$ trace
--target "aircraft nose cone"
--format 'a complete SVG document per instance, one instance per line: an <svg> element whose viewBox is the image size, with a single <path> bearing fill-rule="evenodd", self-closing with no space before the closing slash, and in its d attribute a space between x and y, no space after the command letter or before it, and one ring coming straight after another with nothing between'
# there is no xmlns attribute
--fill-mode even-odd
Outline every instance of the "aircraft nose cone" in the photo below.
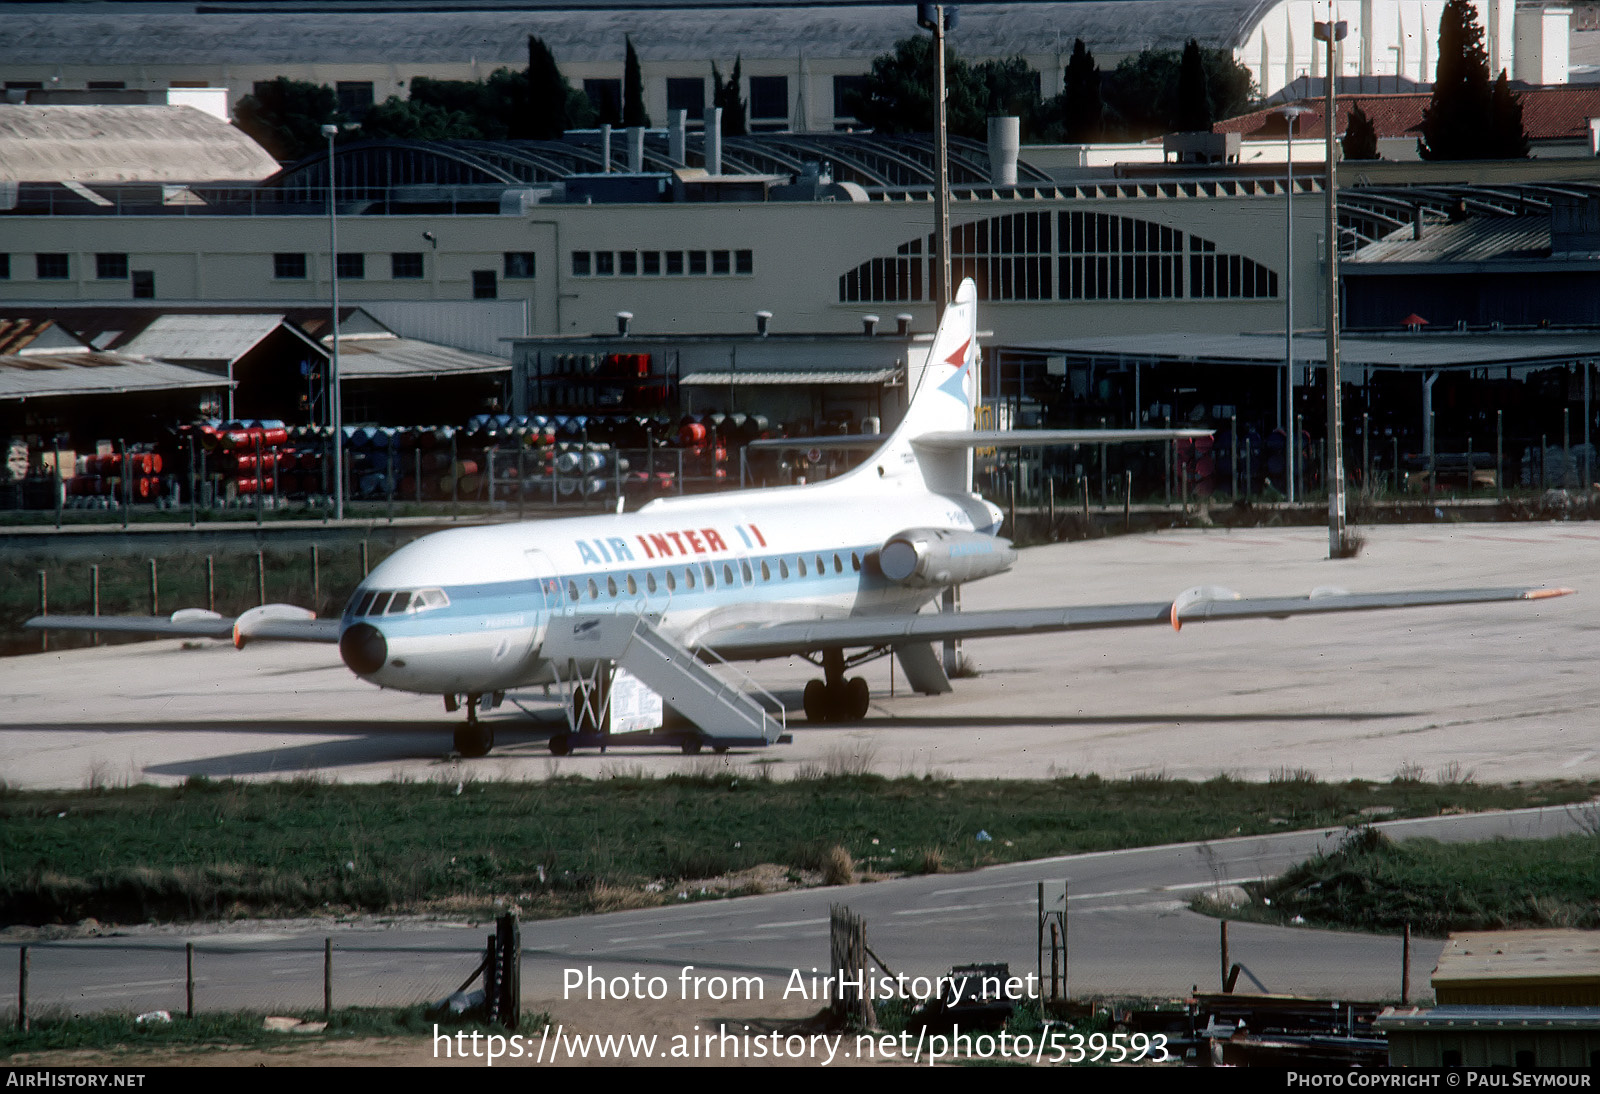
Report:
<svg viewBox="0 0 1600 1094"><path fill-rule="evenodd" d="M359 623L353 625L344 631L339 642L340 655L348 667L358 675L370 675L382 668L387 657L387 645L382 633L371 624Z"/></svg>

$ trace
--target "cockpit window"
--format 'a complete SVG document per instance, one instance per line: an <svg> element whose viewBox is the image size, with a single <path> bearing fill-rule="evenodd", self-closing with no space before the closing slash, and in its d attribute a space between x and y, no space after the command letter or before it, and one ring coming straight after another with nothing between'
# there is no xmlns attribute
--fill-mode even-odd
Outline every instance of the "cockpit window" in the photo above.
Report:
<svg viewBox="0 0 1600 1094"><path fill-rule="evenodd" d="M410 592L402 591L394 593L393 597L387 610L387 614L400 614L405 612L410 603L412 596Z"/></svg>
<svg viewBox="0 0 1600 1094"><path fill-rule="evenodd" d="M394 594L390 592L379 591L370 608L370 614L383 614L386 610L391 599Z"/></svg>
<svg viewBox="0 0 1600 1094"><path fill-rule="evenodd" d="M358 605L354 609L352 614L358 616L366 614L377 593L369 590L360 597Z"/></svg>

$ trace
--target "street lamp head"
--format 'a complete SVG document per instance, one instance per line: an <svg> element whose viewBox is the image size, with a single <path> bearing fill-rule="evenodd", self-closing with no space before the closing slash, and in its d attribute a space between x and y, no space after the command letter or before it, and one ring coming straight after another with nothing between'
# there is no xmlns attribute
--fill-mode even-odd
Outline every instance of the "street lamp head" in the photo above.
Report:
<svg viewBox="0 0 1600 1094"><path fill-rule="evenodd" d="M1314 23L1314 38L1318 41L1329 41L1331 32L1332 41L1343 41L1348 35L1348 25L1346 21L1340 21L1333 23L1319 21Z"/></svg>
<svg viewBox="0 0 1600 1094"><path fill-rule="evenodd" d="M339 133L339 126L332 124L325 124L320 127L321 134L330 139L334 138Z"/></svg>

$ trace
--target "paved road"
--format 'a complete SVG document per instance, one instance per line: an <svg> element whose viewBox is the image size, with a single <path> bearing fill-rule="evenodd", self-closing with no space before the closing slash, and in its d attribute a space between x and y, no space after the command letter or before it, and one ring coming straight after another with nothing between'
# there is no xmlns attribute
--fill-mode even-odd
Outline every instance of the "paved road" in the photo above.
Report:
<svg viewBox="0 0 1600 1094"><path fill-rule="evenodd" d="M524 927L524 995L529 1006L562 1014L578 1005L562 994L569 968L605 977L662 976L671 994L658 1007L665 1016L717 1013L716 999L681 1001L683 967L707 977L760 976L768 1002L806 1009L811 1000L782 995L796 969L808 984L812 968L826 965L829 905L842 902L868 920L869 943L895 972L932 976L959 962L1004 960L1019 974L1034 969L1034 915L1039 881L1058 908L1064 880L1069 884L1070 988L1074 994L1177 996L1218 982L1218 922L1185 910L1185 903L1200 889L1271 875L1338 840L1335 829L1075 856L943 875L528 923ZM337 1004L405 1004L443 996L465 977L480 955L487 928L469 924L399 924L385 928L294 923L169 931L33 944L31 960L34 1004L83 1011L183 1009L184 943L196 943L199 1005L204 1009L315 1007L321 1004L322 939L334 937ZM1230 928L1232 959L1245 965L1245 988L1355 998L1398 998L1402 948L1398 938L1234 923ZM1586 811L1558 808L1392 822L1380 826L1397 838L1426 837L1451 841L1556 835L1600 815L1592 805ZM1418 939L1412 958L1413 985L1424 996L1441 943ZM16 968L15 943L6 943L2 960Z"/></svg>

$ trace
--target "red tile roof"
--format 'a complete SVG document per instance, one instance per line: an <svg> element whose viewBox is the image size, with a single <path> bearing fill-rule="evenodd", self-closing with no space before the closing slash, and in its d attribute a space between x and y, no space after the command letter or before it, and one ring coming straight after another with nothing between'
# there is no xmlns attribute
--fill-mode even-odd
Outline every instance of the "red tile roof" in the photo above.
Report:
<svg viewBox="0 0 1600 1094"><path fill-rule="evenodd" d="M1600 116L1600 85L1568 85L1527 89L1517 92L1523 109L1523 126L1532 142L1588 139L1588 119ZM1357 102L1370 119L1379 138L1420 136L1422 121L1430 99L1429 93L1341 95L1336 101L1336 132L1345 132L1349 112ZM1283 137L1285 130L1284 118L1273 107L1217 122L1214 128L1216 132L1238 132L1247 138ZM1309 109L1297 121L1296 136L1319 136L1323 128L1322 99L1303 99L1298 105Z"/></svg>

